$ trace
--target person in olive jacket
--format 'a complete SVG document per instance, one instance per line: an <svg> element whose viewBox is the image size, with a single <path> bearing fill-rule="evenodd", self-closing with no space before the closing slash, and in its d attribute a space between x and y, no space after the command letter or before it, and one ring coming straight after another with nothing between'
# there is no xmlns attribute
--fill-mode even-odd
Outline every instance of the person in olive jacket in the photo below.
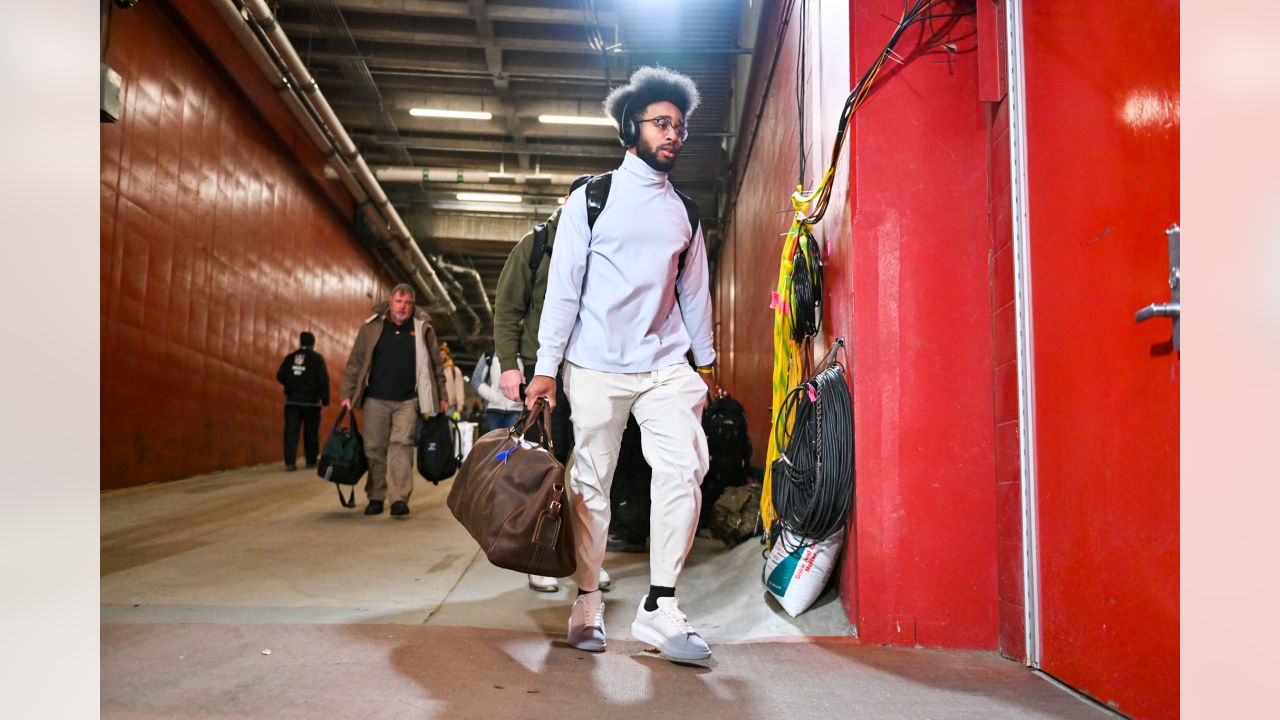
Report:
<svg viewBox="0 0 1280 720"><path fill-rule="evenodd" d="M425 417L444 412L447 407L443 363L436 332L426 311L416 307L414 287L402 283L392 289L389 300L376 306L374 315L367 319L358 332L347 363L340 392L344 408L362 408L364 450L370 465L365 489L368 500L365 515L382 514L385 500L390 496L392 516L409 515L408 500L413 488L413 432L418 415Z"/></svg>
<svg viewBox="0 0 1280 720"><path fill-rule="evenodd" d="M501 367L506 368L498 379L498 388L509 401L523 401L521 387L532 379L533 367L537 357L539 324L547 282L547 274L560 212L558 207L545 221L545 243L538 244L534 229L527 233L517 244L509 255L499 276L494 313L494 340L496 356ZM567 463L573 444L569 402L561 389L551 423L555 455L561 463ZM594 177L588 174L577 177L570 186L570 193ZM540 257L533 258L535 251Z"/></svg>
<svg viewBox="0 0 1280 720"><path fill-rule="evenodd" d="M310 331L300 333L300 347L284 357L279 367L276 378L283 385L285 397L284 418L285 423L283 437L285 466L288 471L295 471L299 428L303 430L304 456L307 468L315 467L319 451L318 430L322 406L328 406L330 401L330 381L325 361L322 355L314 351L315 337Z"/></svg>

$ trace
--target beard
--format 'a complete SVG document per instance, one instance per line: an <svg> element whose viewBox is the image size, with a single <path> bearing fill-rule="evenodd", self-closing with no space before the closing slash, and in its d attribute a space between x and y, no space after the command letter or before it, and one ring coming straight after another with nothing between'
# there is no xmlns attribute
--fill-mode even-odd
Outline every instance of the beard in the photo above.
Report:
<svg viewBox="0 0 1280 720"><path fill-rule="evenodd" d="M672 145L650 145L642 138L636 148L637 154L645 163L658 172L669 173L672 169L678 156L679 150ZM672 151L674 154L670 161L665 161L660 158L658 153L660 148L666 148Z"/></svg>

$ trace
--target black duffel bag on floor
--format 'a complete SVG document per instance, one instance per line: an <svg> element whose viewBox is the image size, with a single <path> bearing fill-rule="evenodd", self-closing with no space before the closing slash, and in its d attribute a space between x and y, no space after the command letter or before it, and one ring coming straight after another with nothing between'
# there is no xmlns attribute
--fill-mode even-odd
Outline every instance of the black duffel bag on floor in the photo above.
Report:
<svg viewBox="0 0 1280 720"><path fill-rule="evenodd" d="M343 419L349 411L347 407L343 407L336 420L317 465L317 472L320 477L334 484L343 507L351 508L355 506L355 486L368 470L368 462L364 452L363 440L359 432L354 411L350 411L349 423L347 428L341 427ZM341 491L341 485L351 486L350 498L344 497Z"/></svg>

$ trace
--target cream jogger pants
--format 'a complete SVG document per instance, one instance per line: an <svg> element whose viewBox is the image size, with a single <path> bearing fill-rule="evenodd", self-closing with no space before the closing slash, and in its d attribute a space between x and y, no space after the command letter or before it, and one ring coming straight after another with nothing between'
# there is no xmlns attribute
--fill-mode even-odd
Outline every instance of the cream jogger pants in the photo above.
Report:
<svg viewBox="0 0 1280 720"><path fill-rule="evenodd" d="M572 578L581 589L595 589L605 550L610 519L609 493L629 412L634 414L641 430L643 455L652 469L650 535L651 585L674 587L694 537L701 504L701 483L708 469L708 449L700 418L706 402L706 386L694 369L684 363L641 373L614 373L591 370L566 362L562 378L571 407L575 441L570 477L574 510L577 570Z"/></svg>

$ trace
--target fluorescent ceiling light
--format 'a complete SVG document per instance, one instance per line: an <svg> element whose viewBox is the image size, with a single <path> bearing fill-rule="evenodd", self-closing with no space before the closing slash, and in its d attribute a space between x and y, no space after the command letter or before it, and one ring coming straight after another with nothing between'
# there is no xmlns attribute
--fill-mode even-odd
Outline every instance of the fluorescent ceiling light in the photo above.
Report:
<svg viewBox="0 0 1280 720"><path fill-rule="evenodd" d="M510 194L479 193L465 192L461 192L456 195L458 201L471 202L517 203L522 202L522 196Z"/></svg>
<svg viewBox="0 0 1280 720"><path fill-rule="evenodd" d="M462 111L428 108L418 108L416 107L409 110L410 115L418 117L431 117L457 119L490 120L492 117L492 113L483 111Z"/></svg>
<svg viewBox="0 0 1280 720"><path fill-rule="evenodd" d="M614 122L610 118L599 116L576 116L554 115L539 115L539 122L547 124L564 124L587 125L613 126Z"/></svg>

